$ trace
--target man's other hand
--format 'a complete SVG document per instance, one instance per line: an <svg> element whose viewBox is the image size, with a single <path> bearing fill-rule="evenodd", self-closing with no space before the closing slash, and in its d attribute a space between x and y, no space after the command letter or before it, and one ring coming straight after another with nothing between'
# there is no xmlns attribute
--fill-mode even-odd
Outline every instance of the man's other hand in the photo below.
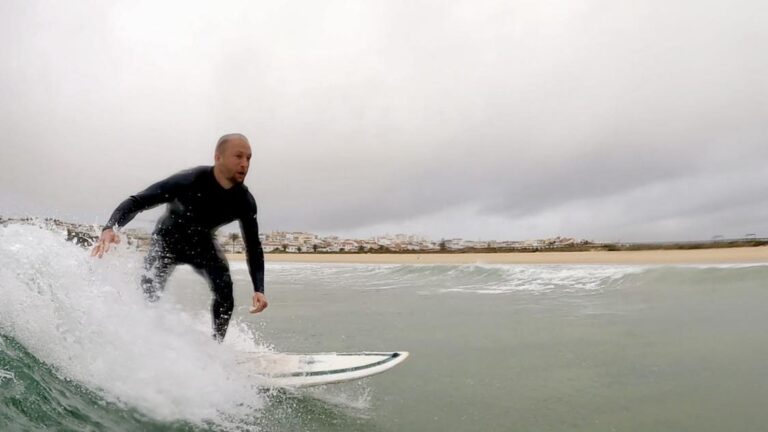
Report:
<svg viewBox="0 0 768 432"><path fill-rule="evenodd" d="M91 252L91 256L98 256L100 259L110 248L110 244L120 244L120 236L111 229L105 229L102 233L97 244L94 247Z"/></svg>
<svg viewBox="0 0 768 432"><path fill-rule="evenodd" d="M259 292L255 292L253 296L253 305L250 310L250 313L258 313L262 311L267 308L268 304L267 300L264 294Z"/></svg>

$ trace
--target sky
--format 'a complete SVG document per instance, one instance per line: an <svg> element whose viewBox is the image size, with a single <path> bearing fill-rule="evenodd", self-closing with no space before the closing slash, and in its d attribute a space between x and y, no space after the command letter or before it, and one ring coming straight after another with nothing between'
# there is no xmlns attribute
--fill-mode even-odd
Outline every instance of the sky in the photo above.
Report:
<svg viewBox="0 0 768 432"><path fill-rule="evenodd" d="M52 216L89 223L104 223L119 202L156 181L192 166L212 164L215 141L224 133L241 132L250 138L254 155L246 183L258 202L261 231L297 230L362 238L380 234L410 233L433 238L520 240L560 235L602 241L692 240L751 235L768 237L768 19L768 3L759 1L651 0L641 2L609 0L407 1L69 1L6 0L0 3L0 215ZM141 214L132 224L152 226L161 209Z"/></svg>

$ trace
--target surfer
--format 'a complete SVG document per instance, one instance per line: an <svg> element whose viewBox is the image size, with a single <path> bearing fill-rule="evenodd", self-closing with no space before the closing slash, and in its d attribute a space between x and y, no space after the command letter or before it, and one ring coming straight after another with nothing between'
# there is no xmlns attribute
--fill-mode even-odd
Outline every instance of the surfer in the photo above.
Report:
<svg viewBox="0 0 768 432"><path fill-rule="evenodd" d="M114 211L103 229L99 240L90 255L100 257L110 249L110 245L120 243L120 238L114 229L124 227L140 212L164 203L169 204L165 215L160 218L152 235L149 251L145 259L145 273L141 279L141 286L148 300L157 301L171 273L177 264L190 264L198 274L206 278L213 294L212 313L214 339L220 342L224 339L234 307L233 286L227 261L214 241L214 233L217 228L235 220L239 221L246 252L249 271L254 290L251 313L262 312L268 305L264 292L264 258L258 231L256 202L244 183L252 154L248 139L243 134L227 134L220 138L216 146L213 166L203 166L182 171L152 185L143 191L124 200Z"/></svg>

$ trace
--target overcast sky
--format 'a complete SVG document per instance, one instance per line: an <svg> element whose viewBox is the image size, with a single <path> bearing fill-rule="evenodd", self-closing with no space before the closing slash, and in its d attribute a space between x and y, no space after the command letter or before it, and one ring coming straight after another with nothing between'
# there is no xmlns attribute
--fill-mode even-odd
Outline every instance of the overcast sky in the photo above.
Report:
<svg viewBox="0 0 768 432"><path fill-rule="evenodd" d="M638 2L608 0L410 1L263 1L206 2L5 0L0 3L0 215L32 214L103 223L120 200L181 169L211 163L217 137L236 130L249 136L255 154L246 183L258 201L261 230L299 230L363 237L376 234L406 232L437 238L527 239L561 235L600 240L679 240L768 234L768 5L765 1L649 0ZM159 212L142 214L136 223L151 224Z"/></svg>

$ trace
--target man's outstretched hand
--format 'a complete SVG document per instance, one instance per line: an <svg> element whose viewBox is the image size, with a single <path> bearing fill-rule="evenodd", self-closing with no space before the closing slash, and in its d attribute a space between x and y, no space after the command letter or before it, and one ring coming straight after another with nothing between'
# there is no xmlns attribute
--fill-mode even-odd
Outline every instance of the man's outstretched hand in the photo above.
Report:
<svg viewBox="0 0 768 432"><path fill-rule="evenodd" d="M253 296L253 305L250 310L250 313L258 313L262 311L267 308L268 304L267 300L264 294L260 292L255 292Z"/></svg>
<svg viewBox="0 0 768 432"><path fill-rule="evenodd" d="M110 244L120 244L120 239L119 235L115 233L112 229L105 229L102 233L100 237L98 242L91 252L91 256L98 256L98 258L102 258L103 254L107 252L110 248Z"/></svg>

